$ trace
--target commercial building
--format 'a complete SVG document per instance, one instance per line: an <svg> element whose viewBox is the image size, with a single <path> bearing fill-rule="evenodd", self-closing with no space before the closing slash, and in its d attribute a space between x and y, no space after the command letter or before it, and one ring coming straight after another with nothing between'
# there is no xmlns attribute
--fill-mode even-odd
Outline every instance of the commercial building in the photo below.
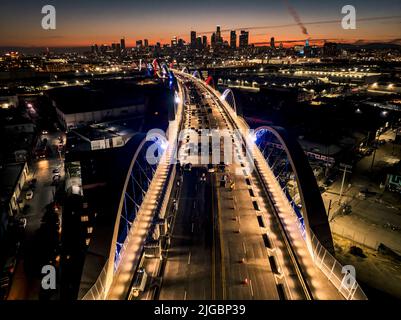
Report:
<svg viewBox="0 0 401 320"><path fill-rule="evenodd" d="M196 31L191 31L190 36L190 44L191 48L194 48L192 49L196 48L196 42L197 40Z"/></svg>
<svg viewBox="0 0 401 320"><path fill-rule="evenodd" d="M236 31L234 30L230 32L230 46L232 49L236 49L237 43Z"/></svg>
<svg viewBox="0 0 401 320"><path fill-rule="evenodd" d="M249 41L249 32L242 30L239 36L239 46L240 48L244 48L248 47Z"/></svg>
<svg viewBox="0 0 401 320"><path fill-rule="evenodd" d="M6 233L9 218L14 216L18 214L22 208L20 208L19 201L21 194L22 189L26 181L29 174L27 163L10 164L0 167L0 241Z"/></svg>
<svg viewBox="0 0 401 320"><path fill-rule="evenodd" d="M208 45L207 40L207 36L203 35L205 36L202 36L202 44L204 48L207 48Z"/></svg>
<svg viewBox="0 0 401 320"><path fill-rule="evenodd" d="M146 100L139 87L134 83L129 83L116 81L114 82L107 81L86 87L79 86L53 89L48 92L48 94L56 111L58 119L63 128L67 130L89 124L106 121L114 119L127 118L143 114L145 110Z"/></svg>

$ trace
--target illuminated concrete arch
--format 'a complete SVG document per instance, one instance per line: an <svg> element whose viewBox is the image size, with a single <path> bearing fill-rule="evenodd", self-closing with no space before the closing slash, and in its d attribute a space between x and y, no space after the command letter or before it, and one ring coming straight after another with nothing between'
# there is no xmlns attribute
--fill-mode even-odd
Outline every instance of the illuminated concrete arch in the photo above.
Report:
<svg viewBox="0 0 401 320"><path fill-rule="evenodd" d="M170 71L169 70L168 66L164 63L162 63L161 66L161 72L159 76L159 77L166 78L168 77Z"/></svg>
<svg viewBox="0 0 401 320"><path fill-rule="evenodd" d="M301 209L295 206L295 199L289 199L290 203L294 202L293 207L298 209L297 215L302 213L302 217L298 217L303 225L305 233L304 236L307 242L311 241L310 229L320 242L330 253L334 254L334 246L327 215L324 205L315 177L304 152L296 139L289 134L284 128L272 126L263 126L255 129L256 143L267 162L273 171L277 161L281 161L280 174L275 173L276 179L284 184L283 191L288 182L282 181L280 176L284 170L296 181ZM281 149L282 154L276 157L273 164L271 159L273 151L272 146L277 149Z"/></svg>
<svg viewBox="0 0 401 320"><path fill-rule="evenodd" d="M202 79L200 72L197 70L195 70L192 75L194 77L199 78L197 79Z"/></svg>
<svg viewBox="0 0 401 320"><path fill-rule="evenodd" d="M237 112L237 110L235 98L233 91L229 88L225 90L221 96L221 100L226 101L234 111L236 114Z"/></svg>
<svg viewBox="0 0 401 320"><path fill-rule="evenodd" d="M132 138L133 144L130 146L136 150L131 159L121 192L116 212L113 216L114 217L114 225L112 232L108 231L98 236L102 237L101 241L103 246L109 248L108 256L103 258L104 262L101 271L94 275L93 269L99 270L99 266L94 267L90 261L85 261L84 268L82 274L80 288L78 296L79 299L104 299L113 281L114 275L119 267L119 263L124 253L122 248L132 225L136 217L141 210L141 206L157 168L157 164L149 164L146 158L146 154L149 147L157 142L158 146L156 153L161 153L165 150L161 146L161 140L155 140L147 141L144 134L139 134ZM95 238L90 243L96 242ZM101 293L99 289L102 288Z"/></svg>

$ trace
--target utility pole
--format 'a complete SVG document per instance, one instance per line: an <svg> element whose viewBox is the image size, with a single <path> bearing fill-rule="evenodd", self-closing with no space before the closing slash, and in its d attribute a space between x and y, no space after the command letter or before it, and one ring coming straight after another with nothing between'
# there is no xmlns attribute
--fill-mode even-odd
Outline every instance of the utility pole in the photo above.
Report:
<svg viewBox="0 0 401 320"><path fill-rule="evenodd" d="M341 171L343 171L343 177L340 191L339 204L341 204L342 197L344 185L345 181L346 173L352 173L351 168L352 170L352 166L351 165L343 164L345 163L340 163ZM349 168L349 172L348 170Z"/></svg>
<svg viewBox="0 0 401 320"><path fill-rule="evenodd" d="M375 138L373 155L372 160L370 171L372 172L374 164L376 153L378 147L378 143L380 135L380 132L379 134L376 132Z"/></svg>

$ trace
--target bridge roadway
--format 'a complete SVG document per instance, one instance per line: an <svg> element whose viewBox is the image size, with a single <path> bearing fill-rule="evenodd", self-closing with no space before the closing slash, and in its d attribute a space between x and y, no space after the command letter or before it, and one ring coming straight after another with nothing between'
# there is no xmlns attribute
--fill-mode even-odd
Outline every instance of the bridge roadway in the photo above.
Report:
<svg viewBox="0 0 401 320"><path fill-rule="evenodd" d="M213 187L211 198L216 195L211 214L213 218L213 239L211 247L204 248L199 254L204 255L208 250L212 261L210 295L213 299L343 299L336 289L315 265L297 228L296 221L290 212L288 202L274 178L258 152L255 153L258 170L242 174L235 174L237 169L243 170L249 164L242 148L239 144L235 149L240 161L226 166L226 172L210 173L210 183ZM209 128L226 129L230 134L237 128L245 129L245 127L219 98L217 93L201 81L189 75L177 72L177 77L182 85L182 79L191 81L203 97L203 102L213 110L208 116ZM203 290L196 290L190 296L184 287L178 288L182 283L183 273L188 263L186 259L175 260L167 259L160 299L178 299L182 298L195 299L208 298L207 285L203 285ZM223 174L231 178L234 183L232 188L220 184ZM190 273L184 275L186 283L199 282L199 277L192 278ZM180 206L188 208L192 199L189 197L181 199ZM178 250L184 252L192 252L190 241ZM273 201L279 209L275 215L268 197L274 197ZM178 211L177 220L183 214L187 214L188 209ZM262 185L262 181L268 185L269 196ZM186 121L187 128L193 127L192 121ZM197 238L196 232L186 236ZM171 250L177 250L173 241ZM208 273L206 265L202 274ZM184 185L186 185L186 176L184 176ZM203 281L208 282L209 276ZM164 286L168 283L168 289Z"/></svg>

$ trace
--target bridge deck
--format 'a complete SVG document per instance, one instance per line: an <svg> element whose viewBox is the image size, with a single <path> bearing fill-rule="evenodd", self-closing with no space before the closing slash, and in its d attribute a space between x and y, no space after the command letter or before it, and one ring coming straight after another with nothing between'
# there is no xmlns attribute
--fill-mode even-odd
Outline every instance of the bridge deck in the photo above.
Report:
<svg viewBox="0 0 401 320"><path fill-rule="evenodd" d="M306 242L302 237L301 233L298 227L298 221L286 197L262 155L255 144L253 155L262 178L268 187L271 199L277 205L279 218L283 222L285 231L289 238L292 246L298 259L306 281L312 293L313 299L334 300L340 300L345 298L342 295L315 264L308 250ZM220 101L218 92L212 89L199 81L199 83L216 97L215 101L221 105L223 111L226 115L230 114L236 126L245 133L248 128L245 124L238 120L237 116L230 111L226 103ZM296 290L294 293L297 294Z"/></svg>
<svg viewBox="0 0 401 320"><path fill-rule="evenodd" d="M157 168L154 177L143 201L141 207L141 209L136 219L137 221L130 230L130 239L127 244L126 248L116 272L107 297L108 300L125 300L128 294L133 276L140 259L143 247L158 203L158 199L163 199L162 190L167 177L169 168L170 150L167 150L163 156L161 162Z"/></svg>

